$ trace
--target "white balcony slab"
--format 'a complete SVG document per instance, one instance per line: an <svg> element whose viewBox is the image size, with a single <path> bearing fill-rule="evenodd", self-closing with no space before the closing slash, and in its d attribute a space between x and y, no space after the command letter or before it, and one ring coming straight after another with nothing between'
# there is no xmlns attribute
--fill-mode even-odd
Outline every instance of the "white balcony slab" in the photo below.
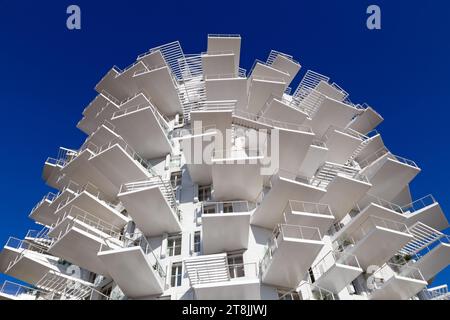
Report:
<svg viewBox="0 0 450 320"><path fill-rule="evenodd" d="M342 101L346 98L347 94L341 90L335 87L324 81L320 81L315 88L315 90L325 95L330 98L338 101Z"/></svg>
<svg viewBox="0 0 450 320"><path fill-rule="evenodd" d="M0 273L4 273L8 267L9 263L15 259L20 253L21 249L16 248L6 245L5 245L0 253Z"/></svg>
<svg viewBox="0 0 450 320"><path fill-rule="evenodd" d="M311 178L315 174L318 169L325 161L328 152L328 148L324 145L317 145L313 144L309 146L309 147L304 160L302 164L299 169L300 175Z"/></svg>
<svg viewBox="0 0 450 320"><path fill-rule="evenodd" d="M261 298L260 289L260 283L259 279L238 279L240 278L228 281L213 283L197 284L193 286L195 293L196 298L199 300L258 300Z"/></svg>
<svg viewBox="0 0 450 320"><path fill-rule="evenodd" d="M236 74L238 71L240 60L241 38L240 36L228 36L212 35L208 35L207 46L207 53L220 52L224 52L231 51L234 55L234 61L235 70Z"/></svg>
<svg viewBox="0 0 450 320"><path fill-rule="evenodd" d="M165 115L170 116L180 113L182 113L182 107L172 75L168 67L167 66L159 67L148 71L136 74L134 78L137 84L139 91L143 91L150 97L153 104L157 107L159 111Z"/></svg>
<svg viewBox="0 0 450 320"><path fill-rule="evenodd" d="M137 58L137 60L141 60L149 69L151 69L158 66L167 65L165 60L160 50L156 50L158 51L151 52L141 56Z"/></svg>
<svg viewBox="0 0 450 320"><path fill-rule="evenodd" d="M128 213L133 219L139 229L147 236L158 236L164 233L174 233L181 232L181 224L176 214L172 209L158 186L153 186L122 193L121 192L118 196L126 208Z"/></svg>
<svg viewBox="0 0 450 320"><path fill-rule="evenodd" d="M310 146L315 136L314 133L308 132L284 129L279 129L279 167L291 172L298 172L306 156Z"/></svg>
<svg viewBox="0 0 450 320"><path fill-rule="evenodd" d="M120 136L115 132L113 127L109 124L108 125L102 124L85 140L84 145L89 145L91 144L95 146L99 147L105 144L106 144L114 139L120 138Z"/></svg>
<svg viewBox="0 0 450 320"><path fill-rule="evenodd" d="M414 296L419 292L427 285L426 281L414 279L397 275L394 275L381 285L379 289L373 291L370 296L370 300L407 300Z"/></svg>
<svg viewBox="0 0 450 320"><path fill-rule="evenodd" d="M339 174L328 184L326 193L319 202L330 205L332 211L338 221L344 217L353 207L355 203L359 201L367 192L372 186L370 183L351 178Z"/></svg>
<svg viewBox="0 0 450 320"><path fill-rule="evenodd" d="M103 263L108 272L126 296L132 298L138 298L161 294L164 290L164 284L158 276L153 266L140 247L130 247L132 248L127 248L104 251L98 253L98 257Z"/></svg>
<svg viewBox="0 0 450 320"><path fill-rule="evenodd" d="M209 101L223 101L236 100L236 108L243 110L247 108L247 79L238 77L226 78L210 77L205 78L205 83L206 99Z"/></svg>
<svg viewBox="0 0 450 320"><path fill-rule="evenodd" d="M450 226L448 220L445 215L439 203L436 202L417 210L413 212L405 212L406 218L404 222L407 226L411 226L419 221L434 229L439 230L445 230Z"/></svg>
<svg viewBox="0 0 450 320"><path fill-rule="evenodd" d="M167 125L167 127L163 127L158 120L153 106L149 105L147 106L135 111L131 111L124 114L119 114L113 117L111 121L122 138L126 140L133 149L140 155L146 159L152 159L162 157L172 152L172 145L168 138L168 125L163 123L163 125Z"/></svg>
<svg viewBox="0 0 450 320"><path fill-rule="evenodd" d="M335 130L328 131L326 145L329 150L327 154L326 161L341 164L345 164L350 157L360 145L362 142L362 140L352 135L350 135L338 129L333 129Z"/></svg>
<svg viewBox="0 0 450 320"><path fill-rule="evenodd" d="M287 83L283 80L264 80L261 78L252 77L249 84L248 97L248 101L247 112L254 114L258 114L264 106L267 101L272 95L277 97L281 97L284 91Z"/></svg>
<svg viewBox="0 0 450 320"><path fill-rule="evenodd" d="M319 229L321 235L325 235L333 223L334 223L335 217L331 214L311 212L307 208L311 208L314 206L308 207L307 205L306 209L302 209L298 207L292 206L291 208L288 204L284 213L285 217L285 223L292 225L305 226L310 227L314 227Z"/></svg>
<svg viewBox="0 0 450 320"><path fill-rule="evenodd" d="M195 124L196 122L202 127L208 127L215 128L217 131L222 133L222 137L225 139L228 130L232 130L233 109L229 110L212 110L192 111L190 115L191 117L191 123ZM223 148L231 147L231 142L230 140L226 147L225 145ZM231 131L227 134L231 135Z"/></svg>
<svg viewBox="0 0 450 320"><path fill-rule="evenodd" d="M42 179L46 182L47 185L53 188L58 189L59 187L58 180L61 173L62 166L59 164L52 162L47 159L47 160L44 164L42 175Z"/></svg>
<svg viewBox="0 0 450 320"><path fill-rule="evenodd" d="M376 134L376 135L367 140L366 141L364 146L355 158L356 161L358 162L367 158L374 154L379 150L380 150L385 147L384 143L380 134Z"/></svg>
<svg viewBox="0 0 450 320"><path fill-rule="evenodd" d="M339 263L335 263L323 274L318 277L314 283L320 287L330 291L337 294L343 290L347 286L364 271L362 268Z"/></svg>
<svg viewBox="0 0 450 320"><path fill-rule="evenodd" d="M47 255L42 254L29 250L25 250L21 255L20 259L15 263L7 270L6 274L27 283L32 285L36 285L39 281L47 272L52 271L60 271L56 265L59 259L58 257L54 257Z"/></svg>
<svg viewBox="0 0 450 320"><path fill-rule="evenodd" d="M277 98L274 98L268 103L267 108L264 108L262 116L266 118L272 119L277 121L291 123L296 124L300 124L304 123L307 117L307 113L304 112L298 108L289 105L285 102Z"/></svg>
<svg viewBox="0 0 450 320"><path fill-rule="evenodd" d="M264 197L262 201L253 214L251 218L251 224L268 229L273 229L276 225L282 221L282 215L286 205L290 199L291 200L313 202L319 202L319 200L327 191L302 182L296 181L292 179L277 175L272 181L272 186L269 192Z"/></svg>
<svg viewBox="0 0 450 320"><path fill-rule="evenodd" d="M134 159L124 150L122 146L118 144L115 144L90 158L89 162L100 172L115 186L115 194L117 194L121 185L129 182L143 180L151 176L148 170L143 167L138 161ZM93 182L100 190L104 191L99 185Z"/></svg>
<svg viewBox="0 0 450 320"><path fill-rule="evenodd" d="M210 254L224 252L230 252L242 249L246 249L248 245L251 212L242 212L238 213L225 213L203 214L202 217L203 254Z"/></svg>
<svg viewBox="0 0 450 320"><path fill-rule="evenodd" d="M216 75L223 75L236 76L235 58L234 53L209 53L205 54L202 54L201 57L203 73L205 76Z"/></svg>
<svg viewBox="0 0 450 320"><path fill-rule="evenodd" d="M373 108L369 107L364 110L362 114L359 115L354 119L353 120L349 126L350 128L355 130L363 134L366 134L371 131L375 128L384 120Z"/></svg>
<svg viewBox="0 0 450 320"><path fill-rule="evenodd" d="M252 79L263 79L282 80L285 84L286 87L290 82L291 78L290 74L282 71L271 66L264 64L260 62L256 62L250 76L248 80L249 84L251 84Z"/></svg>
<svg viewBox="0 0 450 320"><path fill-rule="evenodd" d="M88 107L83 114L84 114L83 118L78 122L77 127L79 129L88 135L92 134L105 120L109 120L114 112L119 110L118 101L114 102L107 97L107 96L103 94L99 94L95 99Z"/></svg>
<svg viewBox="0 0 450 320"><path fill-rule="evenodd" d="M450 243L439 243L430 251L426 253L415 262L411 265L420 270L425 280L431 282L436 275L443 270L449 266L450 260Z"/></svg>
<svg viewBox="0 0 450 320"><path fill-rule="evenodd" d="M299 71L301 67L301 65L297 62L281 54L278 54L272 62L271 67L289 74L289 78L286 79L287 86L288 85L289 85L295 77Z"/></svg>

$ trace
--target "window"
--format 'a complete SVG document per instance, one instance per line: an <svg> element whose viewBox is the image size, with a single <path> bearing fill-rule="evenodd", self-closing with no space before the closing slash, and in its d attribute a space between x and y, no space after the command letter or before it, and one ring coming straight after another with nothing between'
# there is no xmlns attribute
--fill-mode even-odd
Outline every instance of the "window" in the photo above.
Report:
<svg viewBox="0 0 450 320"><path fill-rule="evenodd" d="M201 242L200 231L196 231L194 234L194 252L199 254L201 246Z"/></svg>
<svg viewBox="0 0 450 320"><path fill-rule="evenodd" d="M235 278L244 277L245 275L243 260L243 256L242 252L237 254L232 254L228 255L228 261L229 273L231 278Z"/></svg>
<svg viewBox="0 0 450 320"><path fill-rule="evenodd" d="M223 206L223 212L226 213L232 213L233 211L233 204L231 203L224 203Z"/></svg>
<svg viewBox="0 0 450 320"><path fill-rule="evenodd" d="M281 300L301 300L298 292L294 291L277 290L278 296L280 301Z"/></svg>
<svg viewBox="0 0 450 320"><path fill-rule="evenodd" d="M178 262L179 263L174 263L172 264L171 273L171 287L177 287L181 286L182 282L182 263Z"/></svg>
<svg viewBox="0 0 450 320"><path fill-rule="evenodd" d="M215 211L217 211L216 209L216 205L212 204L214 205L204 205L203 208L203 214L211 214L218 213Z"/></svg>
<svg viewBox="0 0 450 320"><path fill-rule="evenodd" d="M182 180L182 172L180 171L176 171L178 172L172 172L171 175L171 179L170 177L172 188L175 189L180 186L181 186Z"/></svg>
<svg viewBox="0 0 450 320"><path fill-rule="evenodd" d="M204 201L208 201L211 200L211 186L209 185L207 186L199 186L198 191L198 198L200 202Z"/></svg>
<svg viewBox="0 0 450 320"><path fill-rule="evenodd" d="M167 249L167 255L169 256L173 256L180 255L181 253L181 247L182 239L181 235L176 235L178 236L172 236L168 238Z"/></svg>

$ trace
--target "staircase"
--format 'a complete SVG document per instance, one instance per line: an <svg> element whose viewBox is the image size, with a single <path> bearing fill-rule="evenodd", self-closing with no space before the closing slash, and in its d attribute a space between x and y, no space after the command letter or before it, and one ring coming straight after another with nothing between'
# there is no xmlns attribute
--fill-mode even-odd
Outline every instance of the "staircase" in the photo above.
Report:
<svg viewBox="0 0 450 320"><path fill-rule="evenodd" d="M214 255L201 256L184 260L185 268L191 283L191 285L229 281L230 277L226 254L216 254Z"/></svg>

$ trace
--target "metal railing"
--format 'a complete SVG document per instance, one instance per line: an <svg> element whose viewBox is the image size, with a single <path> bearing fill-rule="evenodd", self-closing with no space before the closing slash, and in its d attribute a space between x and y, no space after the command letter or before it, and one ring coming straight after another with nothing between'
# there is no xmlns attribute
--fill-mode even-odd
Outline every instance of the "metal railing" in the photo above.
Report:
<svg viewBox="0 0 450 320"><path fill-rule="evenodd" d="M256 208L256 204L248 201L226 201L224 202L202 202L201 211L202 215L207 214L224 214L239 213L250 212Z"/></svg>
<svg viewBox="0 0 450 320"><path fill-rule="evenodd" d="M256 164L257 159L253 159L251 158L258 157L262 157L263 155L261 151L262 150L254 149L238 149L232 148L234 149L214 149L213 153L212 154L212 159L216 160L223 159L232 159L238 161L246 161L246 160L250 161L254 160Z"/></svg>
<svg viewBox="0 0 450 320"><path fill-rule="evenodd" d="M353 238L356 242L360 240L377 227L379 227L399 232L410 234L408 227L404 224L396 221L378 217L376 216L369 216L361 225L356 231L352 233Z"/></svg>
<svg viewBox="0 0 450 320"><path fill-rule="evenodd" d="M38 209L43 203L47 201L51 203L57 198L57 194L50 192L49 192L35 205L31 211L30 215Z"/></svg>
<svg viewBox="0 0 450 320"><path fill-rule="evenodd" d="M373 273L373 287L368 290L372 292L376 290L381 289L386 282L393 277L396 276L422 281L426 282L425 281L422 274L419 269L406 265L402 265L391 263L386 263Z"/></svg>
<svg viewBox="0 0 450 320"><path fill-rule="evenodd" d="M288 208L290 212L295 212L293 211L302 212L316 214L333 216L330 206L327 204L308 202L303 201L289 200L287 205L285 209L285 213L286 212Z"/></svg>
<svg viewBox="0 0 450 320"><path fill-rule="evenodd" d="M26 241L21 241L18 248L15 249L21 249L19 254L13 259L9 262L8 266L6 269L5 273L8 273L10 269L20 261L25 255L28 251L31 255L45 255L49 256L48 252L48 248L46 246L42 246ZM14 240L19 240L20 242L19 238Z"/></svg>
<svg viewBox="0 0 450 320"><path fill-rule="evenodd" d="M410 166L415 168L419 168L417 164L413 161L400 156L394 155L385 147L382 147L375 152L369 156L358 162L361 168L364 168L370 165L374 162L383 157L387 155L386 157L393 160Z"/></svg>
<svg viewBox="0 0 450 320"><path fill-rule="evenodd" d="M172 138L181 138L189 136L193 136L200 135L208 133L216 133L216 126L214 125L208 125L208 126L188 128L182 128L174 131L172 135Z"/></svg>
<svg viewBox="0 0 450 320"><path fill-rule="evenodd" d="M363 211L366 207L372 203L375 204L379 205L385 208L393 211L399 213L404 213L403 208L400 206L396 204L383 199L368 193L363 199L366 203L368 200L368 205L363 208L362 205L361 201L355 204L355 209L359 212Z"/></svg>
<svg viewBox="0 0 450 320"><path fill-rule="evenodd" d="M417 211L427 207L436 203L437 203L436 199L432 196L434 195L428 194L430 195L425 196L410 203L401 207L402 212L407 214L411 214Z"/></svg>
<svg viewBox="0 0 450 320"><path fill-rule="evenodd" d="M238 34L208 34L208 39L209 37L226 38L240 38L242 37Z"/></svg>
<svg viewBox="0 0 450 320"><path fill-rule="evenodd" d="M255 261L251 263L228 264L212 266L205 264L205 267L200 267L194 272L195 276L190 276L189 278L191 285L210 283L224 282L236 280L251 279L255 279L259 277L258 265Z"/></svg>
<svg viewBox="0 0 450 320"><path fill-rule="evenodd" d="M351 167L339 164L327 162L318 168L314 177L317 181L318 180L322 182L318 186L326 188L329 184L336 176L341 175L348 178L357 180L362 182L369 183L368 179L365 175L360 173L358 169Z"/></svg>
<svg viewBox="0 0 450 320"><path fill-rule="evenodd" d="M19 299L26 300L36 300L41 294L44 295L46 294L42 291L38 289L26 286L11 282L12 281L4 281L4 282L0 288L0 293L5 295Z"/></svg>
<svg viewBox="0 0 450 320"><path fill-rule="evenodd" d="M441 285L431 288L426 288L421 291L422 295L421 295L423 300L450 300L450 296L448 290L448 286L446 285Z"/></svg>
<svg viewBox="0 0 450 320"><path fill-rule="evenodd" d="M333 250L328 253L314 265L311 268L313 276L316 280L319 278L329 270L336 264L341 264L357 268L361 268L358 260L355 255L336 250Z"/></svg>
<svg viewBox="0 0 450 320"><path fill-rule="evenodd" d="M298 289L300 300L335 300L335 296L332 292L313 284L307 282L303 282L299 287Z"/></svg>

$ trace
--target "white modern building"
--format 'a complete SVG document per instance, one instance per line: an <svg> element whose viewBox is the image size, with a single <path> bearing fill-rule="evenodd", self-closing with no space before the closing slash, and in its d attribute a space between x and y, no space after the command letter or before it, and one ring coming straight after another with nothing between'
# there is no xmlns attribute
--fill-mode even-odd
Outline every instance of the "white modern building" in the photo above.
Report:
<svg viewBox="0 0 450 320"><path fill-rule="evenodd" d="M38 225L24 236L10 237L0 254L0 271L29 285L6 282L0 288L0 299L20 300L77 299L168 299L283 300L449 299L446 284L432 288L428 285L450 262L450 238L444 233L449 224L438 202L431 196L413 200L408 186L421 170L415 162L396 155L387 148L376 128L384 119L370 105L352 103L347 92L327 77L312 71L302 72L301 65L290 55L272 50L265 61L256 60L249 73L240 67L241 36L237 35L208 34L206 51L199 54L185 54L178 41L150 49L124 70L114 67L95 85L97 95L85 109L77 127L88 136L81 146L60 147L56 157L45 160L42 176L47 185L56 190L42 197L28 216ZM301 73L302 78L296 90L290 87L292 80Z"/></svg>

